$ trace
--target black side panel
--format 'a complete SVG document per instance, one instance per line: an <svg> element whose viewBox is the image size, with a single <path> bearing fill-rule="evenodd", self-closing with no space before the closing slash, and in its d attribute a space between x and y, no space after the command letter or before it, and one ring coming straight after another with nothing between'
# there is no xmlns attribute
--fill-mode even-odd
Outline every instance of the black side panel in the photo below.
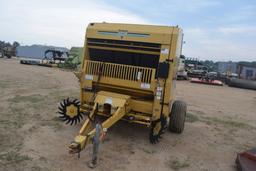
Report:
<svg viewBox="0 0 256 171"><path fill-rule="evenodd" d="M89 52L90 60L106 62L112 63L129 65L145 67L154 68L158 69L156 68L158 67L159 55L146 54L134 53L125 52L117 51L113 51L97 49L91 49L90 47Z"/></svg>
<svg viewBox="0 0 256 171"><path fill-rule="evenodd" d="M167 79L169 74L169 63L159 63L158 68L158 72L157 77L160 78Z"/></svg>

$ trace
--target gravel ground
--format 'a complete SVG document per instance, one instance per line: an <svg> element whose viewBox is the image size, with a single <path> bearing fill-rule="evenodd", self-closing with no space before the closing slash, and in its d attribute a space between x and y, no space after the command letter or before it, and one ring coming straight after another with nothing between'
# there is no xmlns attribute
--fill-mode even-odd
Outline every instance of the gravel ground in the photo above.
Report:
<svg viewBox="0 0 256 171"><path fill-rule="evenodd" d="M148 129L141 126L120 122L110 129L106 139L100 148L100 162L96 170L102 171L107 170L150 170L155 171L166 170L187 170L191 171L206 170L235 170L235 163L236 153L255 146L256 138L256 91L234 88L225 86L221 87L189 83L188 81L177 81L176 90L176 98L185 100L188 105L188 110L185 129L181 135L166 132L160 142L155 145L151 145L148 140ZM75 126L69 126L59 121L56 114L58 102L65 97L79 97L79 85L74 73L53 68L25 65L21 65L17 59L0 59L0 170L48 170L52 171L89 170L85 164L91 159L92 148L90 144L81 154L80 160L76 155L69 155L67 147L81 128L82 123Z"/></svg>

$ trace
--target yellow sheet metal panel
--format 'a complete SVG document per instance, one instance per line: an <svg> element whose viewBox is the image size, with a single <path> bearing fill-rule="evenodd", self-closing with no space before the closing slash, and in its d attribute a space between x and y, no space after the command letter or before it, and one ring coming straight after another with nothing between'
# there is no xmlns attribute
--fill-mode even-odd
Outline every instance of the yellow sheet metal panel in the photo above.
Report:
<svg viewBox="0 0 256 171"><path fill-rule="evenodd" d="M152 112L153 105L152 101L147 101L143 100L145 101L139 100L134 100L132 99L130 103L131 107L132 110L135 111L145 113L151 114Z"/></svg>
<svg viewBox="0 0 256 171"><path fill-rule="evenodd" d="M132 98L128 95L127 95L116 93L104 91L101 91L96 94L104 96L109 97L107 96L116 98L125 99L126 100Z"/></svg>
<svg viewBox="0 0 256 171"><path fill-rule="evenodd" d="M132 32L133 33L151 33L166 34L170 34L170 30L173 28L176 28L176 26L165 26L151 25L133 24L112 23L107 23L103 22L104 23L90 23L87 28L88 29L96 29L101 30L103 29L107 31L120 30L126 31L128 30Z"/></svg>
<svg viewBox="0 0 256 171"><path fill-rule="evenodd" d="M170 44L170 40L172 35L173 29L178 30L180 29L178 27L168 26L143 25L135 24L128 24L106 23L92 23L88 25L86 32L87 32L86 37L87 38L99 38L104 39L123 40L132 41L147 42L163 44Z"/></svg>
<svg viewBox="0 0 256 171"><path fill-rule="evenodd" d="M162 103L164 103L163 112L166 116L169 114L172 101L174 94L175 81L177 60L181 53L182 37L182 29L176 26L158 26L150 25L128 24L106 23L91 23L87 28L85 46L85 57L82 78L92 80L93 84L91 85L96 85L99 73L99 68L101 68L101 72L100 81L97 83L101 90L116 92L133 96L143 97L144 95L149 96L155 96L157 87L165 87L164 96L164 100L155 98L154 101L151 97L151 102L144 102L135 103L131 102L132 106L134 106L135 111L142 111L139 109L143 109L145 113L152 113L154 118L158 118L160 113L162 112ZM155 75L157 71L156 67L150 68L128 65L112 63L108 63L102 58L103 62L89 60L91 59L89 49L98 50L104 50L108 52L121 51L124 56L127 53L142 54L149 55L148 57L152 57L151 55L159 56L158 62L169 62L169 75L167 79L156 79ZM81 81L81 89L86 88L87 81ZM82 98L88 100L86 91L82 93ZM93 60L97 60L97 56ZM101 52L103 56L106 55Z"/></svg>
<svg viewBox="0 0 256 171"><path fill-rule="evenodd" d="M124 106L125 102L126 104L126 99L112 97L112 94L111 96L107 96L98 94L96 97L95 102L99 104L103 104L102 105L106 103L112 105L110 106L117 107Z"/></svg>

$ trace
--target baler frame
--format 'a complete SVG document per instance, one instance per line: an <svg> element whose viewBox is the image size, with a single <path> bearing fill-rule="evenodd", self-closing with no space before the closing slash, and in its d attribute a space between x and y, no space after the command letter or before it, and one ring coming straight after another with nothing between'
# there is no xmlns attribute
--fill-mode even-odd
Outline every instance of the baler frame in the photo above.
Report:
<svg viewBox="0 0 256 171"><path fill-rule="evenodd" d="M82 117L86 114L87 118L75 139L69 146L70 153L79 153L89 143L93 142L93 138L96 130L92 125L100 124L95 120L96 116L103 116L108 118L101 124L103 134L109 128L118 121L122 119L132 123L138 123L150 127L150 134L149 138L151 143L156 143L167 126L167 118L170 118L169 130L173 132L179 133L183 132L186 112L186 103L179 101L174 101L174 93L177 65L177 61L181 54L183 36L182 31L179 27L153 26L126 24L91 23L87 29L84 51L84 59L82 65L81 71L76 74L80 82L80 100L81 104L76 100L71 101L68 99L63 101L59 107L61 116L68 123L79 122Z"/></svg>

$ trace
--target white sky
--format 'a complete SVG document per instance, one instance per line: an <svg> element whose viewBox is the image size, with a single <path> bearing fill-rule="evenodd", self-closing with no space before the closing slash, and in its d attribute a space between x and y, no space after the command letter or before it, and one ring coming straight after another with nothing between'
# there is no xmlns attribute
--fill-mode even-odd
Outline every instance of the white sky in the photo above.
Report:
<svg viewBox="0 0 256 171"><path fill-rule="evenodd" d="M29 0L25 1L21 0L0 0L1 5L0 16L1 25L0 28L0 40L8 41L12 42L16 40L23 45L39 44L43 44L66 47L77 46L83 46L85 31L87 25L91 22L113 22L169 25L171 22L166 23L164 20L159 20L157 16L166 15L165 11L161 12L161 8L156 8L151 4L152 12L146 9L138 3L136 7L139 12L141 7L141 13L129 8L121 8L121 6L110 1L96 0L75 0L71 1L59 0ZM256 27L249 24L239 24L212 26L215 20L214 16L208 17L206 23L208 23L207 27L201 26L199 21L196 21L190 26L191 20L177 20L173 25L180 25L184 29L186 45L184 45L183 52L186 56L193 57L199 57L200 59L219 60L223 61L232 60L238 61L241 60L247 60L251 61L256 60L256 50L255 45L256 31ZM208 7L215 7L221 4L211 0L193 0L194 4L187 5L186 9L189 13L193 14ZM228 16L223 20L223 23L234 20L243 19L242 17L252 15L251 11L256 10L251 6L246 5L245 13L241 13ZM177 0L172 2L180 5L177 7L184 7ZM180 13L177 9L172 15ZM198 22L198 26L194 25ZM172 1L167 1L171 4Z"/></svg>
<svg viewBox="0 0 256 171"><path fill-rule="evenodd" d="M112 7L109 7L96 0L92 1L84 0L82 4L78 3L59 1L60 2L46 0L42 1L34 0L35 1L29 0L25 1L19 0L14 0L10 1L4 1L4 11L5 15L0 15L0 19L2 27L0 27L1 33L1 39L9 41L17 40L23 44L45 44L70 47L73 46L81 46L83 45L85 30L89 22L100 22L104 21L109 22L145 23L145 20L135 15L125 11L120 11Z"/></svg>

